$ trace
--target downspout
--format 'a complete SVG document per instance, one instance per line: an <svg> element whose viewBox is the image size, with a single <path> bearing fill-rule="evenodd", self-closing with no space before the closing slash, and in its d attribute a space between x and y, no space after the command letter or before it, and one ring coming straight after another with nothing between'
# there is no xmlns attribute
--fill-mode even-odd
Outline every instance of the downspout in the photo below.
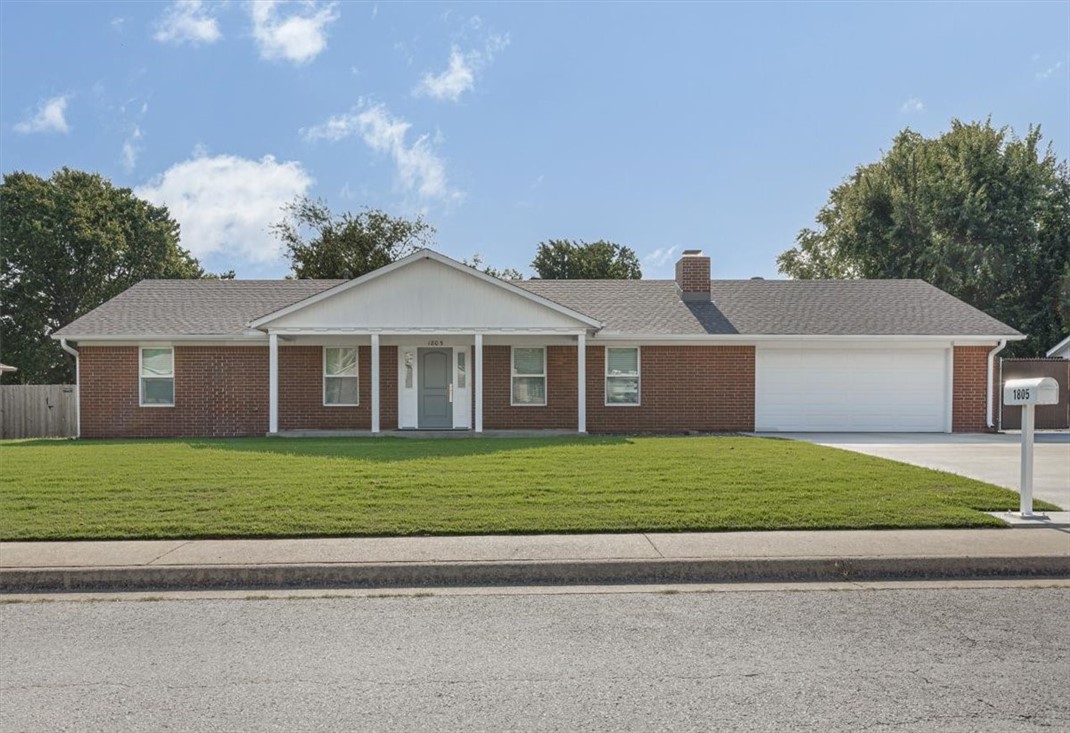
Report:
<svg viewBox="0 0 1070 733"><path fill-rule="evenodd" d="M986 387L988 395L987 404L987 426L990 430L995 428L993 403L995 394L998 391L993 388L994 362L996 354L1005 348L1007 341L1006 339L1000 339L997 345L993 350L989 352L987 367L987 385Z"/></svg>
<svg viewBox="0 0 1070 733"><path fill-rule="evenodd" d="M81 430L80 387L80 365L79 352L68 344L66 338L60 337L59 342L62 349L67 353L74 356L76 365L76 378L75 382L76 394L76 438L80 438Z"/></svg>

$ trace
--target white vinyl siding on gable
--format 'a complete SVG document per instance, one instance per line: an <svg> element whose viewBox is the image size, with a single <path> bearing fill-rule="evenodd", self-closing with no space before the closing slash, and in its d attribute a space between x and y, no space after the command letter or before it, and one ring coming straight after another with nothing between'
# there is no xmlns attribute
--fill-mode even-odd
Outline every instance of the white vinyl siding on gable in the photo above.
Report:
<svg viewBox="0 0 1070 733"><path fill-rule="evenodd" d="M144 407L173 407L175 395L174 382L174 352L172 347L141 347L139 351L139 406Z"/></svg>
<svg viewBox="0 0 1070 733"><path fill-rule="evenodd" d="M547 402L546 377L546 347L512 347L511 356L511 406L545 406Z"/></svg>
<svg viewBox="0 0 1070 733"><path fill-rule="evenodd" d="M638 347L620 348L613 348L607 347L605 355L605 406L636 406L640 404L640 356Z"/></svg>
<svg viewBox="0 0 1070 733"><path fill-rule="evenodd" d="M359 406L359 386L357 354L357 347L324 347L324 370L323 405L328 406Z"/></svg>

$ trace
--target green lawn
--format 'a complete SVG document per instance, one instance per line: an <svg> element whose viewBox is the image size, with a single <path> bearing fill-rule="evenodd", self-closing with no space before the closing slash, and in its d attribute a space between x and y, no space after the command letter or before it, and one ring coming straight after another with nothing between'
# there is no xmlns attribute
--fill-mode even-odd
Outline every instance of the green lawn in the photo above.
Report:
<svg viewBox="0 0 1070 733"><path fill-rule="evenodd" d="M411 439L266 439L107 441L13 441L0 444L0 540L322 536L373 535L998 526L983 510L1008 510L1018 506L1015 493L973 480L839 450L784 440L729 436L674 438L574 438L423 440Z"/></svg>

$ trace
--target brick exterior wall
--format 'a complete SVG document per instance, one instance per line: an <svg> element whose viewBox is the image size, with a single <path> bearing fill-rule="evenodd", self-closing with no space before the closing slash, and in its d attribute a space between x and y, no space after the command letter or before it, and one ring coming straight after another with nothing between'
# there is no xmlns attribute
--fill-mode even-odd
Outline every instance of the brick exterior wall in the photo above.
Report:
<svg viewBox="0 0 1070 733"><path fill-rule="evenodd" d="M306 346L279 346L279 430L371 430L371 346L358 346L358 406L324 406L323 401L323 347L318 345ZM384 431L397 429L397 348L393 346L380 346L380 426Z"/></svg>
<svg viewBox="0 0 1070 733"><path fill-rule="evenodd" d="M708 256L696 255L684 255L676 264L676 281L681 290L685 293L703 293L708 300L710 291L711 260Z"/></svg>
<svg viewBox="0 0 1070 733"><path fill-rule="evenodd" d="M752 431L754 427L755 350L753 346L641 346L640 351L640 406L606 406L604 396L604 348L600 345L587 348L587 425L589 433L632 433L636 432L669 433L691 431L714 432Z"/></svg>
<svg viewBox="0 0 1070 733"><path fill-rule="evenodd" d="M986 388L988 361L988 355L995 345L987 346L954 346L953 365L952 425L953 432L987 432L987 402L988 396ZM998 381L998 370L994 370L993 382Z"/></svg>
<svg viewBox="0 0 1070 733"><path fill-rule="evenodd" d="M139 349L135 346L117 347L85 347L80 349L81 436L88 438L227 436L264 435L268 428L268 349L264 347L176 347L174 351L175 407L139 407Z"/></svg>
<svg viewBox="0 0 1070 733"><path fill-rule="evenodd" d="M139 407L138 347L81 347L80 365L81 431L84 438L223 436L264 435L268 429L268 351L267 347L183 346L175 347L175 407ZM641 393L639 406L605 406L604 401L604 346L587 348L587 427L589 433L651 433L752 431L754 427L755 356L753 346L641 346ZM576 429L576 352L574 346L547 347L547 405L543 407L514 407L510 405L510 347L485 346L484 429ZM370 429L370 347L360 346L358 356L360 405L355 407L325 407L322 403L322 346L279 346L279 429ZM985 384L989 346L963 346L954 348L953 427L954 432L986 432L987 396ZM381 429L397 429L397 347L381 347Z"/></svg>
<svg viewBox="0 0 1070 733"><path fill-rule="evenodd" d="M577 371L576 348L572 346L548 346L546 355L547 377L547 406L511 406L511 346L484 346L484 429L577 429Z"/></svg>
<svg viewBox="0 0 1070 733"><path fill-rule="evenodd" d="M587 348L587 428L589 433L657 433L750 431L754 429L754 348L750 346L646 346L640 348L641 392L639 406L605 406L604 347L599 345ZM511 351L509 346L485 346L484 351L484 429L575 429L577 423L576 350L570 346L547 346L547 406L515 406L510 405Z"/></svg>

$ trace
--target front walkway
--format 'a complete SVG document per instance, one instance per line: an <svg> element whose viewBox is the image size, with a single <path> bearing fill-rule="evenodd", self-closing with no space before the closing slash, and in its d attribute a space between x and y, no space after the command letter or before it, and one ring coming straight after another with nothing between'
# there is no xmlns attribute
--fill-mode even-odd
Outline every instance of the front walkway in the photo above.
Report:
<svg viewBox="0 0 1070 733"><path fill-rule="evenodd" d="M870 433L856 434L834 433L787 433L765 434L769 437L783 437L848 450L957 474L1018 491L1020 476L1020 433L999 434L952 434ZM1070 432L1052 432L1035 434L1034 498L1050 502L1065 509L1070 509Z"/></svg>

